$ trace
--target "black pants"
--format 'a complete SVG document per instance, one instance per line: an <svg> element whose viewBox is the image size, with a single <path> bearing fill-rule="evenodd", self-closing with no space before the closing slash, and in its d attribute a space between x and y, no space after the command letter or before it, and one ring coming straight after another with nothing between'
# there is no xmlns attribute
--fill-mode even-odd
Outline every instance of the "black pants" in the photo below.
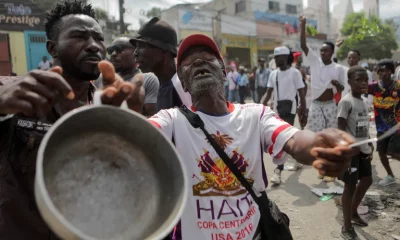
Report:
<svg viewBox="0 0 400 240"><path fill-rule="evenodd" d="M245 102L246 93L247 89L246 86L239 86L239 92L240 104L244 104Z"/></svg>
<svg viewBox="0 0 400 240"><path fill-rule="evenodd" d="M283 120L293 126L294 124L295 119L296 115L297 114L290 114L286 116L283 116L285 117L280 116L282 120ZM278 165L277 168L278 169L282 171L284 170L284 164L280 165Z"/></svg>

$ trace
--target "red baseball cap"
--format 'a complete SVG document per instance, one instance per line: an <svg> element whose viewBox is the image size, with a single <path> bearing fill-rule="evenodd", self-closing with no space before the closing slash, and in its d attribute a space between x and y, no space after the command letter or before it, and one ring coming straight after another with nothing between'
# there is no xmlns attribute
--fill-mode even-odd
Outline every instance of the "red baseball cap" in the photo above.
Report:
<svg viewBox="0 0 400 240"><path fill-rule="evenodd" d="M179 66L182 60L181 59L184 53L190 48L194 46L206 46L210 48L216 55L217 59L218 58L224 62L224 60L220 51L216 43L209 37L205 35L201 34L192 34L184 39L179 46L178 52L177 55L177 68L179 68Z"/></svg>

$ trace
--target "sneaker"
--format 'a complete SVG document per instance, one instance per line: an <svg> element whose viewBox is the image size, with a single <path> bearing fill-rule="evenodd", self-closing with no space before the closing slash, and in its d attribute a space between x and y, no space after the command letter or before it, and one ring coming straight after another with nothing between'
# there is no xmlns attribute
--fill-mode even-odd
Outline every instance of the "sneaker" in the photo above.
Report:
<svg viewBox="0 0 400 240"><path fill-rule="evenodd" d="M379 182L379 185L385 187L383 186L387 186L395 183L396 181L394 177L389 175L387 176Z"/></svg>
<svg viewBox="0 0 400 240"><path fill-rule="evenodd" d="M287 166L288 171L296 171L304 166L304 165L299 163L296 161L294 161L293 165L291 165Z"/></svg>
<svg viewBox="0 0 400 240"><path fill-rule="evenodd" d="M280 184L281 182L281 170L277 169L275 169L274 172L274 174L271 179L271 182L275 184Z"/></svg>
<svg viewBox="0 0 400 240"><path fill-rule="evenodd" d="M359 239L358 236L353 227L346 231L342 226L341 234L340 234L343 239L348 240L355 240Z"/></svg>
<svg viewBox="0 0 400 240"><path fill-rule="evenodd" d="M326 182L331 182L335 181L336 178L332 177L325 176L324 178L323 176L323 181Z"/></svg>
<svg viewBox="0 0 400 240"><path fill-rule="evenodd" d="M368 223L358 215L359 216L353 216L351 220L351 221L353 225L357 225L363 227L367 227L368 225Z"/></svg>
<svg viewBox="0 0 400 240"><path fill-rule="evenodd" d="M323 179L325 177L323 176L319 174L318 174L317 178L319 179Z"/></svg>

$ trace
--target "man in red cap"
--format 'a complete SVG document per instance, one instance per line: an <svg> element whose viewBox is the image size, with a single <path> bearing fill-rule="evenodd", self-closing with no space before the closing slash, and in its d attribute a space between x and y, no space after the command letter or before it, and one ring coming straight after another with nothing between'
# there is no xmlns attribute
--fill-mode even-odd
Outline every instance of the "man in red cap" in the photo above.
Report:
<svg viewBox="0 0 400 240"><path fill-rule="evenodd" d="M323 175L336 176L342 173L347 168L349 161L349 156L353 155L353 151L347 146L354 141L350 135L336 129L327 129L319 133L298 130L282 120L269 107L259 104L232 104L226 101L224 94L224 86L226 74L223 58L215 42L207 36L199 34L195 34L188 37L181 43L177 56L177 73L182 81L183 89L191 94L193 105L191 109L205 122L205 128L211 135L217 143L235 163L240 171L251 184L256 191L263 192L267 186L267 179L263 161L263 152L269 152L273 158L274 164L284 164L287 152L302 164L313 165ZM260 215L257 204L252 200L250 195L224 163L210 144L201 130L193 128L179 109L175 108L161 111L148 120L162 130L168 138L173 139L177 148L184 160L186 171L190 176L191 189L187 205L183 213L180 224L174 230L172 239L188 239L192 240L215 239L237 239L239 231L241 239L259 239L259 231L257 227L260 220Z"/></svg>

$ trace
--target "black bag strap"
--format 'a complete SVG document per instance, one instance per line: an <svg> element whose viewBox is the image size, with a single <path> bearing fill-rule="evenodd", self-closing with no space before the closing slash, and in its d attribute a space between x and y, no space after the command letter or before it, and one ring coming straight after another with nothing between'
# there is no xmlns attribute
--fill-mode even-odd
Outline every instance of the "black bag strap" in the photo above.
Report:
<svg viewBox="0 0 400 240"><path fill-rule="evenodd" d="M277 92L277 101L279 101L279 90L278 77L279 71L277 71L276 74L276 86L277 90L276 88Z"/></svg>
<svg viewBox="0 0 400 240"><path fill-rule="evenodd" d="M260 206L262 205L260 201L258 196L257 196L249 182L245 178L229 157L221 147L217 144L212 136L208 132L205 128L204 123L200 117L200 116L194 113L186 108L179 108L180 112L185 116L191 125L195 128L200 128L204 133L209 142L221 158L226 165L241 183L250 194L256 203ZM269 200L265 193L268 205L269 204Z"/></svg>

